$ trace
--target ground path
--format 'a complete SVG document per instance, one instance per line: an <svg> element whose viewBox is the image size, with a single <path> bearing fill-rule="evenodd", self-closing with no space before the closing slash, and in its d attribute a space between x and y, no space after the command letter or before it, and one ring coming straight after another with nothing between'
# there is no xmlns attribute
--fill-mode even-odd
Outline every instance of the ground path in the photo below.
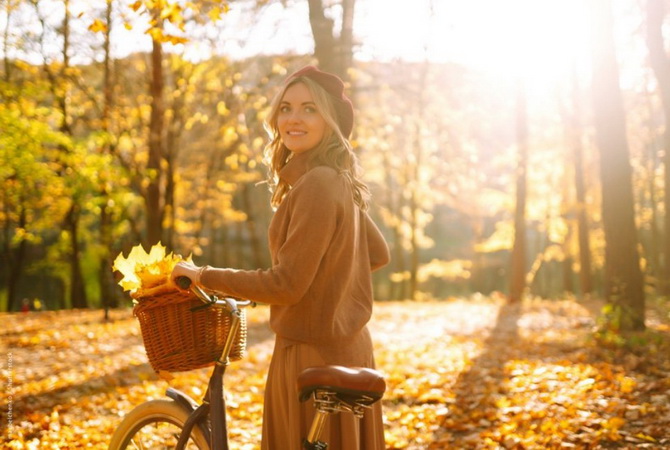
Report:
<svg viewBox="0 0 670 450"><path fill-rule="evenodd" d="M650 332L639 337L633 352L599 348L592 339L598 304L581 305L573 301L528 301L522 306L506 305L501 298L478 297L418 303L378 303L371 327L375 339L378 367L386 373L388 389L384 404L388 448L419 449L468 448L670 448L670 331L663 316L650 314ZM106 448L107 440L123 414L148 398L161 398L169 382L157 378L146 361L138 324L127 309L112 312L112 322L102 322L102 311L71 311L0 315L1 390L0 395L0 446L15 448ZM249 311L249 357L234 363L226 374L232 449L256 449L259 437L264 379L272 348L272 335L267 326L267 308ZM202 394L208 368L177 375L169 384L198 399Z"/></svg>

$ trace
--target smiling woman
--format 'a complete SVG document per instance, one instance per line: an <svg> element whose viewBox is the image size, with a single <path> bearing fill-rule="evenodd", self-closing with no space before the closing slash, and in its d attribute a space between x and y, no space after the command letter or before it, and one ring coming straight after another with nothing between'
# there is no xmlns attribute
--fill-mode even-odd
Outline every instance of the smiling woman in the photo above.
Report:
<svg viewBox="0 0 670 450"><path fill-rule="evenodd" d="M296 83L287 89L280 106L277 118L277 123L281 138L287 148L295 154L300 154L315 148L322 139L326 130L326 122L319 112L308 87L303 83Z"/></svg>

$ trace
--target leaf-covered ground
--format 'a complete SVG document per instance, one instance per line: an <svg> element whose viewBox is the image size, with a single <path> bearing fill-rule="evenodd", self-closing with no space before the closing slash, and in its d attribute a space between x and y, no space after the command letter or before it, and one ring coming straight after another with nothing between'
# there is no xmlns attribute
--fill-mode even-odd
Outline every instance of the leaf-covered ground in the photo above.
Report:
<svg viewBox="0 0 670 450"><path fill-rule="evenodd" d="M388 389L384 402L387 447L391 449L494 448L518 449L561 448L670 448L670 334L666 313L649 315L649 332L633 338L631 349L597 347L591 337L599 304L581 305L573 301L530 301L521 306L508 306L499 299L481 298L419 303L378 303L371 327L376 339L378 367L386 374ZM138 325L129 310L113 311L111 322L103 322L101 311L71 311L1 315L1 340L0 446L11 448L106 448L107 441L123 414L146 399L162 397L168 383L157 378L146 361ZM226 375L232 449L258 449L264 380L272 348L272 335L267 326L267 308L258 308L249 312L249 356L231 366ZM202 396L209 369L180 374L169 383L198 399Z"/></svg>

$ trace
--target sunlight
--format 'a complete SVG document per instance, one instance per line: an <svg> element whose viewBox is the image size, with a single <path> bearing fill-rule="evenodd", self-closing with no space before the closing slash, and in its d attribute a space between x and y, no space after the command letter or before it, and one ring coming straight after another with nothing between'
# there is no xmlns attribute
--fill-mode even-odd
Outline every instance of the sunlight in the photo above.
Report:
<svg viewBox="0 0 670 450"><path fill-rule="evenodd" d="M361 45L357 57L366 60L388 60L401 59L414 61L453 62L476 68L505 78L522 77L530 84L546 88L548 84L567 77L574 68L582 75L589 66L588 10L583 2L568 0L561 2L522 0L503 2L491 0L478 0L470 2L420 0L410 8L398 6L389 8L390 4L381 0L370 0L361 3L357 13L357 35ZM384 8L384 15L378 14Z"/></svg>

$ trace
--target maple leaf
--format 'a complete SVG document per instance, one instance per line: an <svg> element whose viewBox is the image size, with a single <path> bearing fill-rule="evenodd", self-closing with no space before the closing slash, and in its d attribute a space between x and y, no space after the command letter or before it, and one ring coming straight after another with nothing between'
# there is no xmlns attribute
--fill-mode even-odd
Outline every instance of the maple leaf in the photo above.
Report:
<svg viewBox="0 0 670 450"><path fill-rule="evenodd" d="M179 255L171 253L166 255L166 249L160 242L156 245L152 246L148 254L140 244L132 248L127 257L120 253L116 258L113 265L113 270L120 272L124 276L118 283L124 290L129 291L132 298L138 298L142 296L142 292L146 290L170 283L170 275L175 265L184 259ZM190 261L190 256L185 260Z"/></svg>

